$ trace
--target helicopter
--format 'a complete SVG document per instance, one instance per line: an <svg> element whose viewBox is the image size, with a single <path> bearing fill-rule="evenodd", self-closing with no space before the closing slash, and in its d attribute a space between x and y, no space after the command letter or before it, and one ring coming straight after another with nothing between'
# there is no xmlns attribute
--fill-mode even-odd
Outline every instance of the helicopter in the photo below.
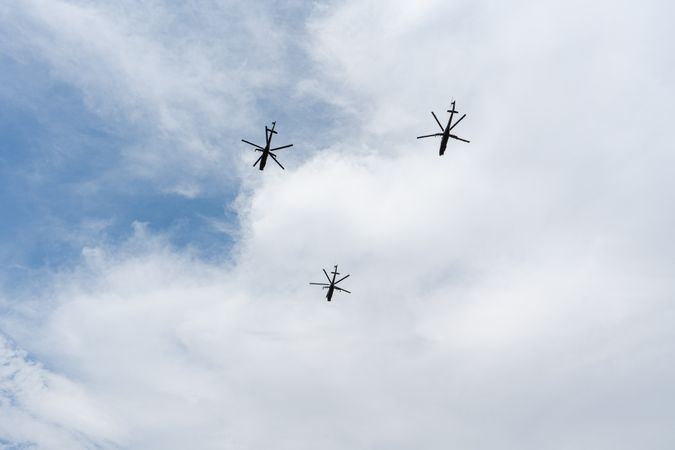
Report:
<svg viewBox="0 0 675 450"><path fill-rule="evenodd" d="M260 161L259 170L264 170L269 155L282 169L286 170L277 159L277 156L274 151L294 146L291 144L274 148L270 148L273 134L277 134L277 131L275 131L276 121L273 121L271 129L265 126L266 134L266 141L265 148L244 139L242 139L243 142L255 147L255 151L259 151L263 153L255 162L253 165L254 168Z"/></svg>
<svg viewBox="0 0 675 450"><path fill-rule="evenodd" d="M350 294L351 292L345 289L335 286L340 282L350 276L349 274L343 277L336 281L335 279L339 272L337 271L338 265L334 265L334 271L330 273L333 275L332 280L325 269L322 269L329 283L308 283L311 285L316 285L323 286L322 290L323 289L328 289L327 296L326 294L327 301L331 301L333 295L335 290L348 293Z"/></svg>
<svg viewBox="0 0 675 450"><path fill-rule="evenodd" d="M451 114L447 124L444 128L433 111L431 113L442 132L428 135L418 136L417 139L438 136L442 137L439 151L439 155L442 156L446 149L449 138L451 138L468 143L471 141L459 137L449 132L466 117L466 113L452 125L452 120L455 113L459 113L455 109L455 101L452 99L451 106L451 110L446 111Z"/></svg>

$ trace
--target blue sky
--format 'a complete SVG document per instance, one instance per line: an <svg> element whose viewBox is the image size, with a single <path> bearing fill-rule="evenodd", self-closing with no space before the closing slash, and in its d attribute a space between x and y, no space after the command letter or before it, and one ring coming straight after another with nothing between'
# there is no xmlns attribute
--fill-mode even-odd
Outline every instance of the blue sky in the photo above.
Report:
<svg viewBox="0 0 675 450"><path fill-rule="evenodd" d="M232 243L230 236L214 227L209 220L226 221L236 225L237 218L229 206L237 194L237 187L231 181L218 185L195 198L159 191L153 182L128 175L122 169L121 149L131 144L136 137L131 124L110 125L106 119L93 113L86 105L79 90L61 80L49 76L49 66L38 61L19 61L4 57L1 94L4 107L0 121L3 138L1 150L3 188L0 207L7 212L1 226L3 279L6 289L17 288L41 272L52 271L71 266L79 260L83 246L104 242L115 245L131 236L133 222L145 222L154 232L166 234L176 247L192 246L208 257L225 257Z"/></svg>
<svg viewBox="0 0 675 450"><path fill-rule="evenodd" d="M70 80L61 76L40 54L25 48L3 54L0 94L4 105L0 122L3 137L1 167L5 187L2 192L2 209L10 212L3 221L0 231L3 243L2 255L6 287L10 288L25 279L21 271L54 270L76 263L83 247L102 241L114 246L130 237L133 222L146 223L153 232L165 234L173 246L182 247L189 246L210 258L226 258L233 239L223 229L223 223L236 228L238 218L230 205L239 193L238 178L227 166L188 175L204 186L197 195L166 191L173 173L163 174L159 185L148 172L139 176L129 171L122 154L131 147L140 146L131 151L143 152L142 145L155 145L155 139L170 152L177 143L146 135L142 125L121 114L111 115L94 110L84 97L88 94ZM261 130L269 117L277 120L288 142L304 140L315 146L325 145L332 138L325 133L336 128L333 122L341 116L323 101L306 98L301 102L286 102L284 93L307 73L308 61L296 44L281 48L282 55L270 55L275 71L282 75L268 87L249 93L250 107L255 108L257 122L248 124L244 130L230 130L225 122L222 133L216 130L218 141L209 143L221 159L234 152L246 153L248 149L238 141L242 136L257 142L264 138ZM283 29L300 29L294 34L301 35L303 18L310 10L291 5L275 5L273 17ZM190 15L172 6L165 11L175 16L174 33L191 34ZM278 60L281 56L295 66L292 71L280 72ZM185 178L180 168L172 167L168 172L175 171ZM300 145L296 147L300 153L308 150ZM265 64L265 55L255 58ZM5 35L10 42L15 36Z"/></svg>
<svg viewBox="0 0 675 450"><path fill-rule="evenodd" d="M675 221L675 158L669 133L675 90L672 8L659 2L462 1L346 0L325 2L108 0L13 0L0 5L0 206L5 213L0 224L0 448L119 449L443 449L452 448L524 450L674 448L673 346L675 241L670 238ZM451 98L466 117L456 131L472 143L452 143L442 158L434 141L414 139L435 129L431 110L443 120ZM261 142L270 121L277 120L277 143L295 145L281 156L286 172L271 164L263 173L250 166L257 156L240 139ZM335 264L350 277L332 303L309 284Z"/></svg>

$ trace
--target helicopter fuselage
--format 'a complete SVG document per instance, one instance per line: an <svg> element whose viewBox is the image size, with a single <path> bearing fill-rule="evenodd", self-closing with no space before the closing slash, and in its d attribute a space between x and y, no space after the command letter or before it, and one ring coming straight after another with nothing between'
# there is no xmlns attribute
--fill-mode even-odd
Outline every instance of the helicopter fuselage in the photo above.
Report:
<svg viewBox="0 0 675 450"><path fill-rule="evenodd" d="M269 146L270 148L269 142L264 149L262 151L262 155L259 166L259 170L263 171L265 167L266 163L269 153Z"/></svg>
<svg viewBox="0 0 675 450"><path fill-rule="evenodd" d="M455 110L455 104L453 100L452 105L452 109L447 111L451 113L446 126L443 130L441 142L439 151L439 155L443 155L447 147L448 141L451 136L450 131L454 114L458 111Z"/></svg>
<svg viewBox="0 0 675 450"><path fill-rule="evenodd" d="M266 127L266 144L262 151L262 154L259 167L259 170L264 170L270 151L272 136L275 132L274 129L277 122L273 122L273 126L271 130Z"/></svg>
<svg viewBox="0 0 675 450"><path fill-rule="evenodd" d="M349 274L339 279L340 280L336 279L339 274L337 270L337 266L336 264L335 270L331 272L331 276L323 269L324 275L325 273L327 283L325 282L310 282L309 285L318 285L322 286L322 289L327 289L326 295L326 299L330 302L336 290L337 291L348 293L352 293L345 289L335 286L339 283L350 276Z"/></svg>
<svg viewBox="0 0 675 450"><path fill-rule="evenodd" d="M333 295L335 290L335 284L336 278L339 273L337 271L337 266L335 266L335 268L333 272L331 272L332 276L332 278L328 287L328 291L326 296L327 300L327 301L331 301Z"/></svg>
<svg viewBox="0 0 675 450"><path fill-rule="evenodd" d="M449 122L443 133L440 145L439 154L440 155L442 156L446 150L450 135L449 130L450 126Z"/></svg>
<svg viewBox="0 0 675 450"><path fill-rule="evenodd" d="M451 109L446 112L451 113L445 128L436 115L433 111L431 113L442 132L440 133L435 133L419 136L416 138L419 139L441 136L441 140L439 148L439 156L444 154L448 144L449 138L457 139L457 140L469 143L470 141L459 137L451 133L452 129L463 120L466 114L462 115L453 125L453 116L459 112L455 108L455 102L454 99L451 103Z"/></svg>

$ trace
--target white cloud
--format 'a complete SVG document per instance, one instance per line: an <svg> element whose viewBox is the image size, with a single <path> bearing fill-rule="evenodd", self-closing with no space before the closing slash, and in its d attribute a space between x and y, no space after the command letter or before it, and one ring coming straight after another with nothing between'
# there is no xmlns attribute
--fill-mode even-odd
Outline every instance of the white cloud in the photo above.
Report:
<svg viewBox="0 0 675 450"><path fill-rule="evenodd" d="M672 157L664 130L674 86L664 71L672 63L656 57L669 49L666 14L655 5L587 5L583 15L569 3L542 2L501 6L490 2L464 3L345 2L316 13L309 24L314 38L308 45L327 78L317 78L338 104L359 111L364 125L287 172L264 172L265 179L238 199L243 229L230 263L209 263L173 249L140 225L124 248L88 248L82 268L60 276L51 299L32 314L2 318L2 326L34 355L77 383L92 404L105 404L106 425L122 432L109 434L74 422L67 427L111 439L123 448L438 449L454 448L563 449L671 448L675 435L672 431L672 261ZM441 159L433 142L416 141L413 136L433 128L428 109L443 110L453 94L467 117L461 128L471 145L452 144ZM344 283L354 294L337 296L329 305L308 282L321 280L321 268L336 264L351 277Z"/></svg>
<svg viewBox="0 0 675 450"><path fill-rule="evenodd" d="M120 430L116 427L114 419L106 415L104 405L92 402L83 388L75 383L45 369L39 364L29 361L25 353L17 350L8 339L0 335L0 413L0 436L11 442L44 448L56 448L83 449L98 445L104 448L111 448L108 439L120 436Z"/></svg>
<svg viewBox="0 0 675 450"><path fill-rule="evenodd" d="M256 116L256 100L263 89L272 90L271 98L282 94L272 91L285 83L289 51L293 44L285 31L286 23L273 23L270 12L236 2L204 0L180 6L172 2L30 0L11 2L0 10L0 18L4 31L0 37L0 43L8 55L18 59L45 61L53 76L81 91L89 109L110 123L110 128L126 139L133 136L135 141L123 148L125 170L133 175L152 179L163 189L192 197L205 181L218 186L216 175L231 182L242 149L233 135L233 130L251 129L251 123Z"/></svg>

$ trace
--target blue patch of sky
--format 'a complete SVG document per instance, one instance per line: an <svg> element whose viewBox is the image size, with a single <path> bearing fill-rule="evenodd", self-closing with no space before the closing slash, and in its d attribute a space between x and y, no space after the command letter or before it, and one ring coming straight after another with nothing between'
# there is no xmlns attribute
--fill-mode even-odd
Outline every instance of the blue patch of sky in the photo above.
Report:
<svg viewBox="0 0 675 450"><path fill-rule="evenodd" d="M0 436L0 450L25 450L38 448L36 444L28 442L14 442L4 439Z"/></svg>
<svg viewBox="0 0 675 450"><path fill-rule="evenodd" d="M236 217L226 208L237 192L214 192L192 199L162 192L149 181L117 173L121 165L120 149L130 144L133 137L121 135L88 110L80 92L70 86L51 77L46 67L35 61L27 62L0 56L0 103L0 177L2 184L0 191L0 209L3 213L0 222L0 263L5 284L21 280L23 271L54 269L77 262L83 246L103 241L108 245L125 240L133 233L131 225L134 221L147 222L150 230L165 234L176 247L189 246L214 257L227 251L231 244L231 238L211 226L208 218L235 221Z"/></svg>
<svg viewBox="0 0 675 450"><path fill-rule="evenodd" d="M113 246L128 239L133 232L132 222L146 222L150 231L164 234L176 248L190 247L205 258L226 259L233 244L232 238L212 225L212 219L235 226L238 218L229 206L238 193L236 185L229 184L205 190L195 199L165 192L153 182L124 173L120 149L132 147L137 136L134 126L111 125L88 108L80 91L55 77L45 62L22 55L21 60L0 55L0 180L0 210L4 212L0 221L0 282L5 289L30 284L36 273L66 267L78 262L83 247L100 243ZM288 165L310 156L312 152L330 144L353 118L342 115L337 108L310 96L296 96L293 92L299 81L320 76L301 45L308 40L304 24L312 9L304 2L273 2L269 4L275 20L291 37L289 47L284 49L285 78L272 89L264 89L254 94L258 111L268 123L277 120L280 133L275 139L275 145L294 143L293 154L282 159ZM263 122L258 136L239 135L233 142L245 137L256 142L264 139Z"/></svg>

